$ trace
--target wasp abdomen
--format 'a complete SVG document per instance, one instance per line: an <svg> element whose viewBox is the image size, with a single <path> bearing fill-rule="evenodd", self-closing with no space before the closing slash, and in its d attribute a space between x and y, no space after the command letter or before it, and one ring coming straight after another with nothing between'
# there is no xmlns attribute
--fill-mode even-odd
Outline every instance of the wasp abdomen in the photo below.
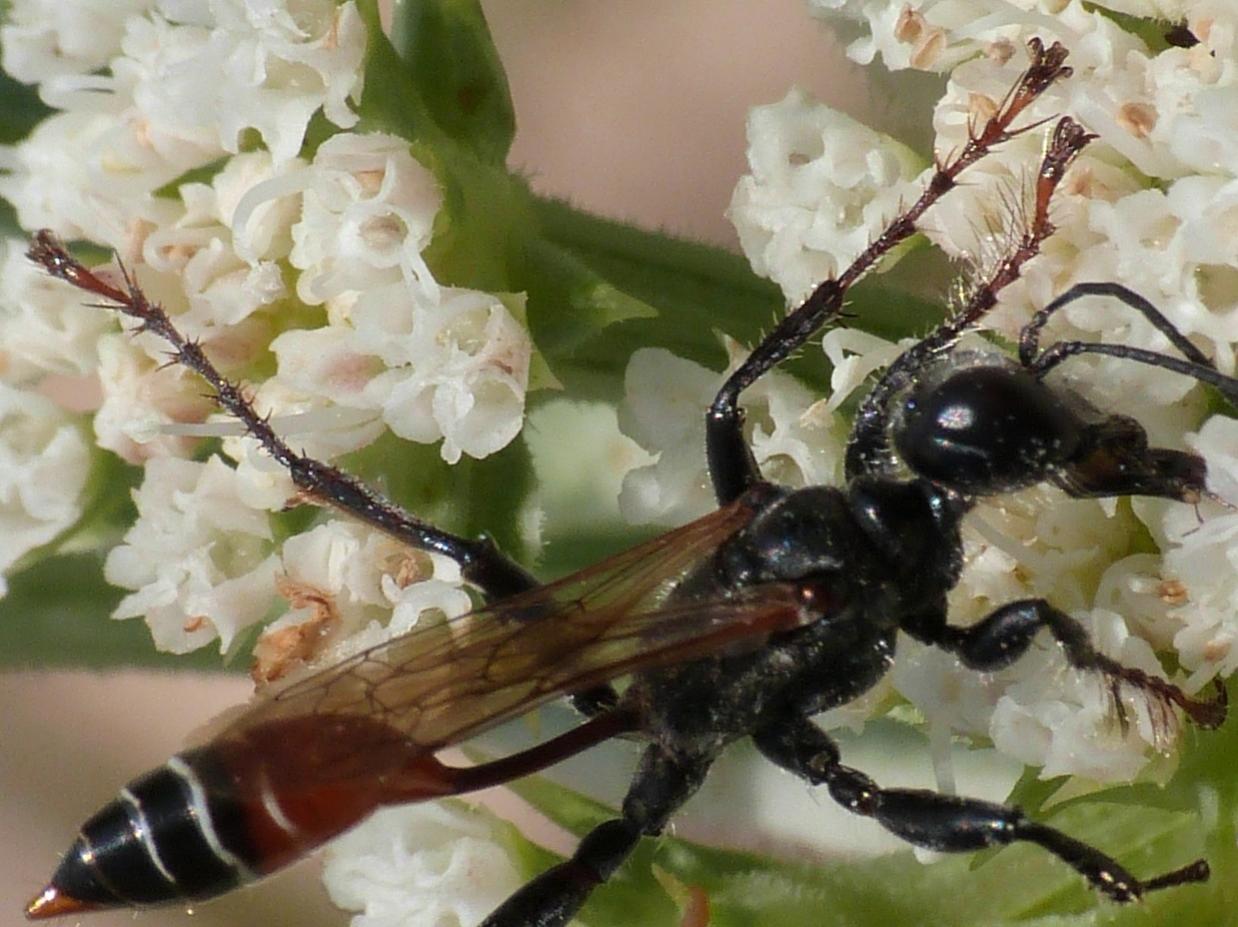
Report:
<svg viewBox="0 0 1238 927"><path fill-rule="evenodd" d="M149 904L215 895L253 877L236 804L229 801L211 801L211 792L189 756L175 756L165 764L128 784L119 796L86 822L52 879L49 888L88 907L108 907L120 904Z"/></svg>
<svg viewBox="0 0 1238 927"><path fill-rule="evenodd" d="M358 715L277 718L172 757L167 763L128 784L113 801L86 823L46 889L27 907L28 916L39 918L97 908L192 900L214 896L276 870L357 823L382 803L438 797L455 791L451 770L437 762L431 754L381 722Z"/></svg>

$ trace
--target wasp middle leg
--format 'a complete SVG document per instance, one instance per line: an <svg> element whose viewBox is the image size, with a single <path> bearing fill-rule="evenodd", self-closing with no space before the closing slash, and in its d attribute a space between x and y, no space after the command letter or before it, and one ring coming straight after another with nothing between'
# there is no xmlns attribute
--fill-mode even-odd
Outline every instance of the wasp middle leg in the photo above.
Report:
<svg viewBox="0 0 1238 927"><path fill-rule="evenodd" d="M973 625L963 628L947 624L944 611L932 610L902 621L902 628L921 641L954 653L969 668L985 672L997 671L1013 664L1025 654L1040 631L1047 630L1060 645L1069 665L1076 669L1100 673L1109 681L1111 694L1121 722L1125 723L1118 690L1122 682L1146 694L1157 708L1152 720L1158 731L1164 732L1173 727L1169 706L1178 706L1195 723L1207 729L1219 727L1226 718L1227 708L1224 687L1213 700L1193 699L1172 683L1119 663L1095 650L1082 624L1044 599L1032 598L1005 603Z"/></svg>
<svg viewBox="0 0 1238 927"><path fill-rule="evenodd" d="M486 918L480 927L564 927L580 909L594 889L607 880L621 865L642 837L660 834L668 820L698 789L713 761L705 758L691 759L671 755L660 746L652 745L645 751L622 807L621 817L601 823L584 837L571 857L539 875L516 892Z"/></svg>

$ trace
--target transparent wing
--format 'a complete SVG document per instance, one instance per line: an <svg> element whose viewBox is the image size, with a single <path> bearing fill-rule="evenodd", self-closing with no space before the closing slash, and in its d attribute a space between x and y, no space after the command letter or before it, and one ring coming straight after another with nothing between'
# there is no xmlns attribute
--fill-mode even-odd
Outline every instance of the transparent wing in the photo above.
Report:
<svg viewBox="0 0 1238 927"><path fill-rule="evenodd" d="M269 722L320 716L365 718L427 753L460 741L552 699L640 669L705 655L749 639L755 646L770 633L802 624L804 610L796 587L767 585L726 599L663 603L673 582L751 520L756 509L742 501L561 580L449 621L412 631L297 682L261 700L234 721L221 737L243 734Z"/></svg>

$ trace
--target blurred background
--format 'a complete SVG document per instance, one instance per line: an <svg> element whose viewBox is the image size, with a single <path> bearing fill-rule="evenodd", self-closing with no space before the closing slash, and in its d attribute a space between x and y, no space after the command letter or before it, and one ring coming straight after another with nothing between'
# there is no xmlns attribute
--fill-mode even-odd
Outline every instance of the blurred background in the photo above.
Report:
<svg viewBox="0 0 1238 927"><path fill-rule="evenodd" d="M519 125L512 161L540 192L569 198L579 207L734 249L734 234L724 216L732 188L744 169L744 119L749 106L779 99L795 83L836 107L880 123L886 107L870 100L860 71L844 61L841 47L808 17L803 0L675 0L483 0L513 91ZM0 925L17 924L25 901L42 886L81 822L128 780L182 746L188 733L220 711L249 697L246 678L141 672L77 673L30 672L0 674L0 920ZM97 915L85 922L93 927L294 924L305 927L346 924L347 916L328 905L312 861L254 888L187 913L183 909ZM617 802L627 766L621 750L608 787ZM786 780L792 799L816 807L804 788ZM545 830L537 835L562 850L561 836ZM820 828L825 818L814 813L801 826ZM843 841L876 839L866 828ZM710 830L706 814L699 832Z"/></svg>

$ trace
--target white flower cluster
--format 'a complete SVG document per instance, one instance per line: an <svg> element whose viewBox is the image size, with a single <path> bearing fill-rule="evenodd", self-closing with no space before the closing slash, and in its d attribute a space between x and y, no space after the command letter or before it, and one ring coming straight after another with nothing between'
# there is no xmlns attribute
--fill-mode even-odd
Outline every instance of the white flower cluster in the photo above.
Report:
<svg viewBox="0 0 1238 927"><path fill-rule="evenodd" d="M720 382L719 374L661 349L641 349L634 353L625 373L625 398L618 417L621 429L644 449L657 455L656 462L632 469L624 478L619 510L631 522L679 526L715 507L704 463L704 410L711 402ZM763 378L744 396L751 445L764 473L772 480L792 484L817 484L835 482L841 477L844 434L823 401L814 401L810 392L788 375L775 371ZM729 343L733 370L744 358L737 345Z"/></svg>
<svg viewBox="0 0 1238 927"><path fill-rule="evenodd" d="M100 314L82 311L75 295L37 270L26 258L24 240L0 240L0 271L6 283L0 303L0 495L0 574L9 572L29 551L53 541L83 516L84 494L92 467L88 424L71 403L56 400L73 398L80 378L99 366L98 340L110 322ZM8 586L0 579L0 596Z"/></svg>
<svg viewBox="0 0 1238 927"><path fill-rule="evenodd" d="M799 302L821 281L839 273L870 243L872 231L920 192L914 181L923 164L909 149L828 107L811 101L803 91L794 89L779 103L754 107L748 116L748 160L752 173L739 179L728 213L739 235L740 243L755 271L777 283L793 304Z"/></svg>
<svg viewBox="0 0 1238 927"><path fill-rule="evenodd" d="M350 133L362 84L366 29L355 3L330 0L237 0L35 4L18 1L4 27L4 64L12 75L34 83L56 111L19 144L0 152L0 193L16 207L22 225L113 248L140 282L227 375L241 380L275 369L250 391L258 408L305 451L326 459L364 447L389 430L412 441L441 443L445 460L489 455L507 444L521 428L532 346L523 324L523 298L439 286L423 259L443 201L437 181L396 135ZM197 376L166 362L168 346L152 334L125 334L107 313L83 305L80 294L35 272L15 245L3 257L8 290L0 323L0 375L15 386L40 390L54 376L98 383L93 422L98 444L145 468L136 522L107 563L109 581L131 590L115 617L144 616L159 647L182 652L217 639L225 649L242 629L277 612L281 597L293 607L260 644L258 675L271 679L357 632L389 622L406 628L427 608L455 615L468 605L456 571L437 562L412 569L369 531L333 523L276 544L267 521L296 494L287 476L218 413ZM15 524L5 565L74 522L90 459L83 438L49 400L30 398L55 433L33 435L18 416L16 391L0 431L0 450L25 455L20 466L78 470L37 494L9 493ZM225 435L225 451L237 465L192 459L203 435ZM310 119L318 113L338 129L303 159L301 151ZM349 550L358 576L324 572Z"/></svg>
<svg viewBox="0 0 1238 927"><path fill-rule="evenodd" d="M8 570L30 551L53 540L76 522L82 513L80 500L90 469L89 445L83 431L70 415L45 396L0 382L0 571ZM7 593L7 584L0 580L0 594Z"/></svg>
<svg viewBox="0 0 1238 927"><path fill-rule="evenodd" d="M1098 5L1134 15L1183 20L1200 44L1154 51L1096 7L1077 0L1046 6L990 0L808 0L815 14L858 19L865 31L847 50L859 62L950 73L934 122L939 157L962 147L969 127L990 117L1026 62L1023 45L1034 36L1066 45L1075 75L1051 88L1020 120L1025 125L1068 112L1099 136L1072 167L1052 207L1056 232L985 322L1010 337L1038 309L1075 282L1117 280L1147 296L1226 373L1234 372L1238 326L1238 7L1226 0L1184 3L1106 2ZM951 599L953 622L966 624L1013 598L1044 596L1082 620L1101 651L1125 663L1164 676L1154 651L1176 651L1180 682L1193 693L1238 667L1235 567L1238 563L1238 521L1212 502L1193 507L1141 499L1127 505L1070 498L1040 487L982 505L965 526L968 569ZM845 265L925 182L907 183L912 160L905 149L794 91L783 102L755 109L749 121L749 174L736 187L730 213L750 262L795 304L814 283ZM1071 773L1106 782L1133 778L1166 743L1143 701L1124 693L1130 728L1115 725L1110 696L1095 676L1070 672L1057 648L1048 646L1001 673L980 676L906 639L891 681L934 725L991 739L1005 752L1052 775ZM668 358L653 366L638 354L630 370L625 429L659 458L655 466L629 475L627 516L642 519L702 509L709 503L704 470L681 445L701 446L699 410L718 386L719 376ZM1154 443L1192 447L1207 460L1212 490L1233 503L1238 492L1234 422L1216 417L1202 425L1206 401L1192 380L1133 363L1091 358L1072 361L1063 372L1096 406L1132 415L1146 426ZM964 183L921 223L930 240L983 275L1020 232L1044 132L1030 132L1012 140L969 170ZM768 437L801 442L792 475L816 483L837 472L842 424L829 421L840 396L823 405L770 379L744 402L755 413L758 454ZM1089 298L1061 313L1046 337L1112 342L1172 353L1165 340L1129 308ZM898 354L898 346L844 328L827 334L824 346L843 394ZM1162 554L1131 553L1135 538L1150 531ZM785 409L814 410L810 431L802 414L774 415L777 392ZM691 393L695 412L664 400Z"/></svg>
<svg viewBox="0 0 1238 927"><path fill-rule="evenodd" d="M462 587L458 564L446 557L412 549L374 530L337 519L286 540L282 547L278 591L292 609L266 627L255 651L254 677L262 682L272 681L308 662L329 664L408 631L420 622L456 617L471 609L471 598Z"/></svg>
<svg viewBox="0 0 1238 927"><path fill-rule="evenodd" d="M65 287L57 286L36 271L24 257L24 241L0 240L0 267L7 289L0 301L0 561L0 577L18 566L25 555L65 534L82 517L91 465L90 443L84 418L52 397L72 395L76 377L97 363L94 342L102 328L100 321L79 313ZM0 597L7 593L7 582L0 578Z"/></svg>

